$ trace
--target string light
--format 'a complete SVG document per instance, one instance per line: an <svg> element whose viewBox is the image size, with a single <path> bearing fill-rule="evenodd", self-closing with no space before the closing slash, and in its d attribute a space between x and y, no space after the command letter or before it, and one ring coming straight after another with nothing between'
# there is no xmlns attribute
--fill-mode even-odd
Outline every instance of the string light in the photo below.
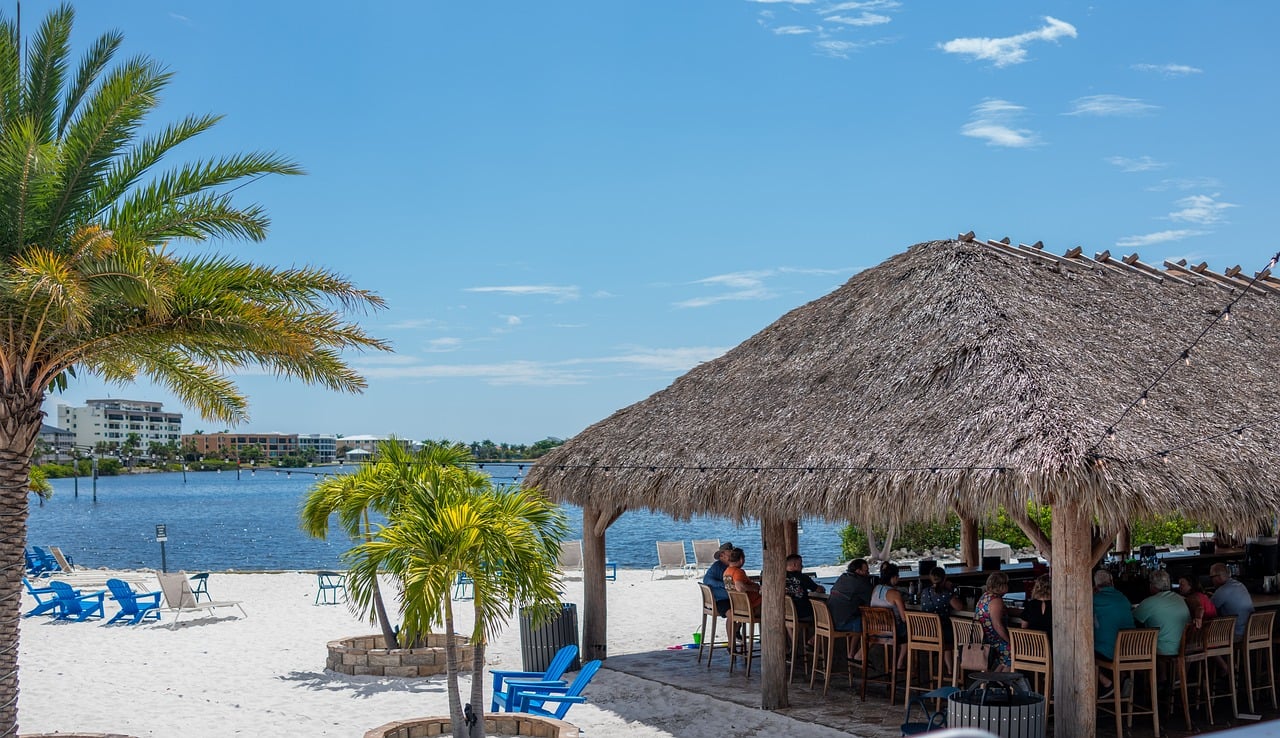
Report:
<svg viewBox="0 0 1280 738"><path fill-rule="evenodd" d="M1190 355L1190 351L1191 350L1187 349L1182 352L1181 357L1182 360L1186 366L1190 366L1191 362Z"/></svg>

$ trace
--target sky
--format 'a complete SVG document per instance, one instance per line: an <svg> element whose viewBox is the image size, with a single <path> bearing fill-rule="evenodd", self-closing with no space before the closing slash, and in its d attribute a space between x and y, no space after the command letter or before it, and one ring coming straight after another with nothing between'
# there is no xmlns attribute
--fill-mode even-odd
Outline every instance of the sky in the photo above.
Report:
<svg viewBox="0 0 1280 738"><path fill-rule="evenodd" d="M88 0L76 4L78 46L113 28L125 33L125 55L149 54L175 73L152 124L200 112L226 115L219 127L176 152L174 162L251 150L275 151L302 164L307 176L259 179L235 192L236 202L265 206L273 225L264 243L215 242L189 247L277 265L311 264L335 270L387 299L388 309L351 318L394 345L394 353L348 356L369 383L365 393L349 396L252 372L235 377L251 403L242 431L356 434L519 443L568 436L665 387L696 364L716 357L794 309L916 243L974 231L980 237L1130 255L1158 265L1165 257L1257 271L1279 247L1273 222L1279 186L1276 139L1279 4L1258 2L975 2L752 0L482 3ZM183 432L223 430L148 381L117 387L83 376L44 407L105 397L157 400L185 414ZM25 29L54 3L30 0L21 5Z"/></svg>

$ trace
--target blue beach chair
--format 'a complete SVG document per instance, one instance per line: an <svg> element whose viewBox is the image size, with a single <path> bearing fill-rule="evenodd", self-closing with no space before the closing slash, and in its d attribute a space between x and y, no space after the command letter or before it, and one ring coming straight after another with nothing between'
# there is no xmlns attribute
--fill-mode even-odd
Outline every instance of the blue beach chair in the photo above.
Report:
<svg viewBox="0 0 1280 738"><path fill-rule="evenodd" d="M338 604L338 597L341 596L345 602L347 598L345 584L346 574L333 571L317 571L318 588L314 604Z"/></svg>
<svg viewBox="0 0 1280 738"><path fill-rule="evenodd" d="M50 587L46 587L38 588L34 587L28 578L24 577L23 580L27 590L36 600L36 607L24 614L23 617L29 617L48 613L57 607L58 598L54 589Z"/></svg>
<svg viewBox="0 0 1280 738"><path fill-rule="evenodd" d="M84 595L64 582L52 581L50 585L57 597L54 619L59 620L68 620L83 621L95 616L99 618L104 617L104 606L105 592L98 592Z"/></svg>
<svg viewBox="0 0 1280 738"><path fill-rule="evenodd" d="M128 625L136 625L146 618L153 617L157 622L161 619L160 608L160 592L140 593L134 592L128 583L120 579L110 578L106 583L114 600L119 604L120 610L106 624L112 624L124 618L130 618Z"/></svg>
<svg viewBox="0 0 1280 738"><path fill-rule="evenodd" d="M561 679L576 658L578 650L577 645L571 644L563 647L556 653L545 672L535 672L500 670L491 670L493 681L491 694L492 698L490 712L498 712L501 705L506 705L511 696L504 685L504 680L532 680L564 684Z"/></svg>
<svg viewBox="0 0 1280 738"><path fill-rule="evenodd" d="M562 719L572 705L587 702L582 693L601 665L601 661L594 660L586 663L569 686L546 682L529 682L518 680L509 683L509 689L515 692L510 702L512 712L520 712ZM549 709L549 703L557 706L553 709Z"/></svg>

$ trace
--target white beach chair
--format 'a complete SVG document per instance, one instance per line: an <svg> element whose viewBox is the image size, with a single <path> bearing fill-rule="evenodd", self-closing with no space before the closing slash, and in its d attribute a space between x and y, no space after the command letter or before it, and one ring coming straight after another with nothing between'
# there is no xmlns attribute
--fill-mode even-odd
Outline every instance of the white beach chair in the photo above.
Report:
<svg viewBox="0 0 1280 738"><path fill-rule="evenodd" d="M664 578L668 571L672 569L677 569L684 573L692 574L696 572L696 565L688 561L683 541L658 541L656 544L659 563L653 569L650 579L655 578L659 569L663 570Z"/></svg>
<svg viewBox="0 0 1280 738"><path fill-rule="evenodd" d="M716 554L719 550L721 544L719 539L700 539L691 541L694 555L694 566L695 570L707 570L716 560Z"/></svg>
<svg viewBox="0 0 1280 738"><path fill-rule="evenodd" d="M558 567L562 573L573 571L582 572L583 568L583 562L582 539L561 542L560 549L560 554L558 560Z"/></svg>
<svg viewBox="0 0 1280 738"><path fill-rule="evenodd" d="M171 573L156 573L164 596L165 609L174 612L174 627L183 612L187 613L226 607L236 607L240 612L242 616L247 617L239 601L213 601L197 602L189 584L188 576L185 572Z"/></svg>
<svg viewBox="0 0 1280 738"><path fill-rule="evenodd" d="M65 555L58 546L48 546L49 552L53 557L59 566L62 572L70 574L78 570L67 560Z"/></svg>

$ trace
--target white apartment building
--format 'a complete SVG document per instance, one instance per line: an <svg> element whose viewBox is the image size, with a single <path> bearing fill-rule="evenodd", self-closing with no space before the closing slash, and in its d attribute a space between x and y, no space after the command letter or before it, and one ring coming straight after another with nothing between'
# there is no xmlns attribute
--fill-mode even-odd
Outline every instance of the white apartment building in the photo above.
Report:
<svg viewBox="0 0 1280 738"><path fill-rule="evenodd" d="M86 400L86 406L80 407L58 404L58 427L75 434L75 445L91 450L101 442L108 442L118 448L124 445L130 434L137 434L142 455L148 455L151 445L180 444L182 413L163 412L160 402L119 399Z"/></svg>
<svg viewBox="0 0 1280 738"><path fill-rule="evenodd" d="M305 454L306 450L313 450L315 454L313 460L317 463L333 463L336 459L337 436L329 434L298 434L297 438L299 451Z"/></svg>

